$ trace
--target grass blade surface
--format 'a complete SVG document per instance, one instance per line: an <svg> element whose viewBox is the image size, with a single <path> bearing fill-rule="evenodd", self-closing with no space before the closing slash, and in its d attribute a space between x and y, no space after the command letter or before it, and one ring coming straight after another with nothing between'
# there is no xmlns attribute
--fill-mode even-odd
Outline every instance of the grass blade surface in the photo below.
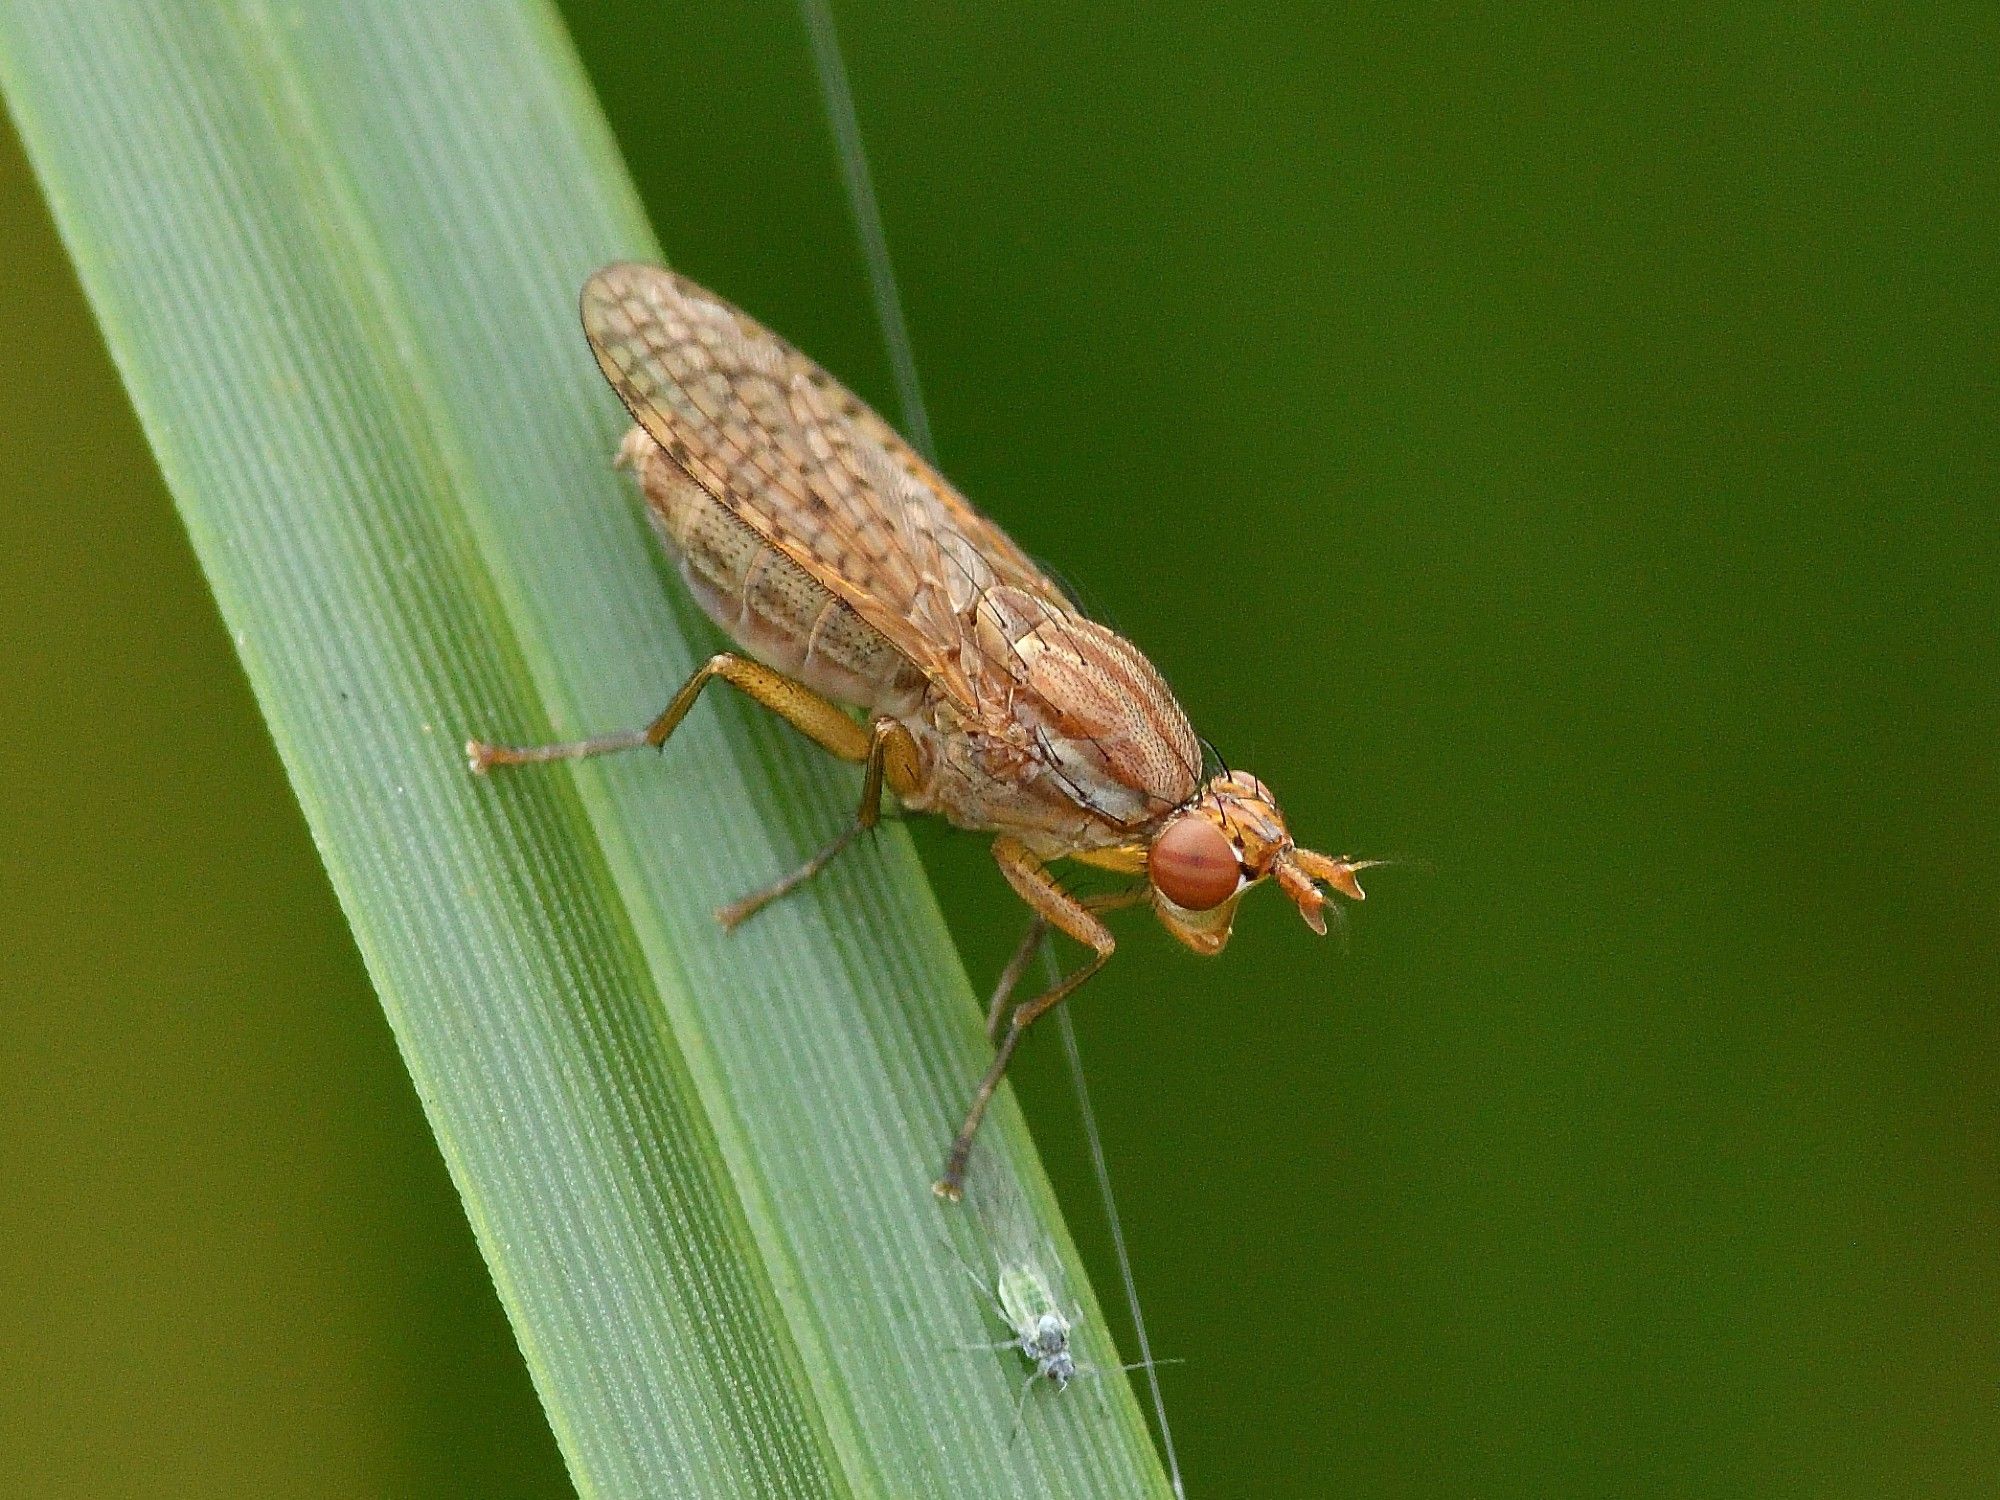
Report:
<svg viewBox="0 0 2000 1500"><path fill-rule="evenodd" d="M623 422L574 325L575 288L597 263L659 254L561 29L541 4L480 0L444 6L16 2L0 11L0 80L276 739L580 1489L598 1495L1131 1495L1165 1488L1124 1383L1033 1403L1019 1441L1007 1442L1020 1361L947 1347L997 1336L938 1240L965 1232L928 1197L938 1153L986 1054L965 982L903 834L892 828L731 939L711 922L713 907L789 866L841 824L856 780L720 693L699 708L669 755L475 781L458 754L468 731L531 739L641 722L716 642L657 555L608 458ZM1055 1222L1017 1114L1004 1099L983 1140ZM1096 1361L1115 1359L1066 1242Z"/></svg>

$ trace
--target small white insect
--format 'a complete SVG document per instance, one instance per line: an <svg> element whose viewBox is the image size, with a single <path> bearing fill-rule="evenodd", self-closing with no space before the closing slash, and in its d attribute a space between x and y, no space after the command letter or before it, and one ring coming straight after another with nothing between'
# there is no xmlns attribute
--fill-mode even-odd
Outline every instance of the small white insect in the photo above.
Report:
<svg viewBox="0 0 2000 1500"><path fill-rule="evenodd" d="M1023 1385L1023 1401L1035 1378L1046 1378L1061 1391L1080 1373L1070 1343L1074 1320L1063 1309L1038 1266L1022 1261L1005 1261L997 1267L991 1287L975 1270L965 1268L1011 1332L1011 1338L992 1343L960 1346L975 1351L1017 1349L1034 1367Z"/></svg>
<svg viewBox="0 0 2000 1500"><path fill-rule="evenodd" d="M1018 1351L1032 1367L1022 1381L1009 1440L1017 1436L1027 1400L1037 1380L1047 1380L1060 1392L1073 1380L1104 1374L1099 1368L1076 1358L1071 1334L1082 1319L1081 1307L1065 1305L1057 1289L1061 1285L1058 1259L1046 1236L1038 1234L1017 1189L1002 1167L977 1174L976 1190L967 1193L986 1240L992 1263L991 1272L983 1275L946 1243L947 1248L1011 1335L1000 1341L957 1346L961 1352ZM1121 1372L1144 1368L1143 1363L1115 1367Z"/></svg>

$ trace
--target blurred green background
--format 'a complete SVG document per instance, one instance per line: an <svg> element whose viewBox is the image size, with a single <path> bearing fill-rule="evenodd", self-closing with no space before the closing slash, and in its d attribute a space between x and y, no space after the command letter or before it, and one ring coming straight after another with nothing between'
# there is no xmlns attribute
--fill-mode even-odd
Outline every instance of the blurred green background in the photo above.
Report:
<svg viewBox="0 0 2000 1500"><path fill-rule="evenodd" d="M2000 15L1990 7L1485 8L1160 5L1120 11L843 1L837 10L947 472L1151 653L1226 757L1272 782L1306 842L1418 862L1376 875L1344 949L1312 938L1274 897L1251 903L1225 956L1197 962L1140 920L1076 1009L1151 1324L1196 1495L1990 1495L2000 1477L2000 878L2000 318ZM410 1089L190 554L14 144L5 143L0 592L6 1020L0 1027L0 1490L12 1495L563 1495L561 1468ZM571 4L568 19L670 254L890 407L890 387L798 19L788 4ZM1020 919L976 839L918 828L977 986L1003 959ZM1085 1250L1108 1277L1108 1251L1052 1036L1017 1074Z"/></svg>

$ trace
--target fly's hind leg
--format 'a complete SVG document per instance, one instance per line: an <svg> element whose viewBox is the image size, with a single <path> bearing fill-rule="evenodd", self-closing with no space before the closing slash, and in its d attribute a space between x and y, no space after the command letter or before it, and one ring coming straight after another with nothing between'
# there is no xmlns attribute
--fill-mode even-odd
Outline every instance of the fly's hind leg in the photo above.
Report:
<svg viewBox="0 0 2000 1500"><path fill-rule="evenodd" d="M751 659L728 651L712 656L690 676L659 715L642 728L613 732L580 740L523 747L499 745L475 739L466 743L467 760L473 773L482 774L496 767L573 760L639 748L662 749L710 680L721 679L783 717L817 743L844 760L859 762L868 756L869 731L831 703L794 680Z"/></svg>
<svg viewBox="0 0 2000 1500"><path fill-rule="evenodd" d="M1041 861L1014 837L1002 835L993 845L994 857L1010 884L1035 913L1038 920L1054 927L1093 950L1093 956L1085 964L1013 1012L989 1070L977 1088L964 1121L948 1152L944 1172L933 1188L939 1197L955 1202L960 1198L973 1139L1025 1030L1098 971L1115 951L1115 938L1084 901L1064 892Z"/></svg>
<svg viewBox="0 0 2000 1500"><path fill-rule="evenodd" d="M719 678L785 719L820 746L841 759L866 765L862 797L853 824L797 872L720 910L717 915L726 927L733 927L766 904L816 874L862 832L878 823L883 784L900 794L915 786L919 774L917 746L900 723L886 718L867 726L857 722L838 706L797 681L742 655L725 652L714 655L689 677L664 710L645 727L566 742L516 748L472 739L465 748L471 769L480 775L496 767L581 759L633 749L663 747L709 682Z"/></svg>

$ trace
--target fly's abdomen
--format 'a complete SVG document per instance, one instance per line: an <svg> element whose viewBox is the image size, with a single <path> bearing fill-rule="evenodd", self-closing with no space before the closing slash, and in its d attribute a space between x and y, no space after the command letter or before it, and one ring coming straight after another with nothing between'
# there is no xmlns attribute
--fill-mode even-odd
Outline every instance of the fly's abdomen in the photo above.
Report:
<svg viewBox="0 0 2000 1500"><path fill-rule="evenodd" d="M637 471L654 527L703 610L746 652L825 696L876 713L903 714L921 698L925 680L915 665L853 610L682 471L641 429L634 427L620 447L619 462Z"/></svg>

